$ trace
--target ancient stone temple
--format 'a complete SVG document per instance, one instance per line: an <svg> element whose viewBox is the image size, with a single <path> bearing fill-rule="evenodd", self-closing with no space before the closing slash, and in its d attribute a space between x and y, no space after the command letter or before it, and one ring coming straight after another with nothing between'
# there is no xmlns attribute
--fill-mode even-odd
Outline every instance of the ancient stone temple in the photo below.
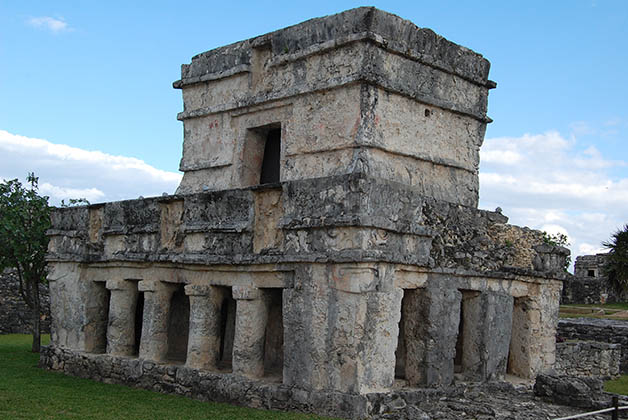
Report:
<svg viewBox="0 0 628 420"><path fill-rule="evenodd" d="M359 417L369 415L372 399L394 390L446 386L456 381L483 381L513 375L529 379L554 364L555 332L565 249L544 245L540 232L510 225L501 213L477 209L479 151L485 133L488 91L496 85L488 79L489 62L480 55L398 17L373 8L360 8L313 20L197 55L182 68L181 79L173 84L183 93L183 179L175 195L54 210L48 259L53 323L52 344L42 355L42 365L72 374L207 399L249 405Z"/></svg>
<svg viewBox="0 0 628 420"><path fill-rule="evenodd" d="M566 278L563 285L561 301L566 304L601 304L623 302L628 301L628 293L619 291L613 286L605 272L604 267L608 257L608 253L599 253L594 255L583 255L576 257L574 267L574 275Z"/></svg>

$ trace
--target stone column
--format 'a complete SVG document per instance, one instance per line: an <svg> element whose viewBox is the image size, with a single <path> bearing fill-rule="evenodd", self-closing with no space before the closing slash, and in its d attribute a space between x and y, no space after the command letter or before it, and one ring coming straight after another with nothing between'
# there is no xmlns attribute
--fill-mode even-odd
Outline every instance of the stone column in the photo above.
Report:
<svg viewBox="0 0 628 420"><path fill-rule="evenodd" d="M221 307L224 297L224 288L206 285L186 285L185 292L190 298L190 315L187 358L186 367L211 370L215 369L219 360L221 340L220 334L221 316Z"/></svg>
<svg viewBox="0 0 628 420"><path fill-rule="evenodd" d="M109 308L109 318L107 330L107 353L112 355L127 356L133 355L135 346L135 315L138 296L137 283L121 279L111 279L106 282L106 287L111 292Z"/></svg>
<svg viewBox="0 0 628 420"><path fill-rule="evenodd" d="M455 349L459 326L461 293L447 285L437 287L429 287L425 289L406 290L405 304L403 308L406 352L405 372L408 385L429 386L449 385L453 382Z"/></svg>
<svg viewBox="0 0 628 420"><path fill-rule="evenodd" d="M254 287L244 286L232 286L233 299L237 300L235 334L233 348L233 359L232 363L233 373L253 378L263 377L264 371L264 355L265 331L268 319L268 303L262 291Z"/></svg>
<svg viewBox="0 0 628 420"><path fill-rule="evenodd" d="M145 280L138 283L138 290L144 293L144 317L142 327L142 335L140 345L139 358L161 362L166 360L166 356L168 349L168 324L171 298L178 285L159 281L147 281Z"/></svg>
<svg viewBox="0 0 628 420"><path fill-rule="evenodd" d="M466 379L479 381L501 379L506 372L511 333L513 302L512 296L493 292L486 291L481 293L477 292L463 292L462 310L463 314L462 341L462 365L463 375Z"/></svg>
<svg viewBox="0 0 628 420"><path fill-rule="evenodd" d="M511 344L510 346L509 365L511 373L524 378L534 378L538 374L552 368L555 361L555 338L558 319L559 299L562 285L560 281L554 280L538 279L539 283L529 285L528 296L516 297L514 301Z"/></svg>
<svg viewBox="0 0 628 420"><path fill-rule="evenodd" d="M395 351L399 334L398 325L400 320L403 291L393 286L394 272L389 266L382 264L340 264L331 266L329 281L331 288L328 317L324 322L329 326L327 344L327 366L328 388L335 391L362 394L372 392L386 392L394 385L395 362Z"/></svg>

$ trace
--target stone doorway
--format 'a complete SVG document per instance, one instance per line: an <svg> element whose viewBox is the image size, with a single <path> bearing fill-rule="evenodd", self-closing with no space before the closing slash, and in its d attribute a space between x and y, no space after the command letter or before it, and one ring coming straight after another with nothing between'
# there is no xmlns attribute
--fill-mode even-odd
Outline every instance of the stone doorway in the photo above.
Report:
<svg viewBox="0 0 628 420"><path fill-rule="evenodd" d="M224 290L222 292L223 297L220 309L220 349L218 359L218 368L221 370L226 370L231 371L232 369L233 346L235 333L236 301L232 298L231 288L225 287L219 287Z"/></svg>
<svg viewBox="0 0 628 420"><path fill-rule="evenodd" d="M187 350L189 329L189 313L190 311L189 298L185 293L183 284L178 285L170 300L170 309L168 323L168 347L166 359L170 361L186 363Z"/></svg>
<svg viewBox="0 0 628 420"><path fill-rule="evenodd" d="M283 328L283 289L266 289L265 294L268 301L268 319L265 332L264 359L264 376L273 377L282 380L284 355L283 346L284 341Z"/></svg>
<svg viewBox="0 0 628 420"><path fill-rule="evenodd" d="M139 353L142 331L144 309L144 292L139 292L137 298L135 309L134 324L134 338L133 355L138 357Z"/></svg>

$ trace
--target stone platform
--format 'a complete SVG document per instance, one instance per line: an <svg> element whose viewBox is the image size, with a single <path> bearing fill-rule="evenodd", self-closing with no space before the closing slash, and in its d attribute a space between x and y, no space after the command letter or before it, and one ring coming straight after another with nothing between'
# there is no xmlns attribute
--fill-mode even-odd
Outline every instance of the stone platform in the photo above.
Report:
<svg viewBox="0 0 628 420"><path fill-rule="evenodd" d="M297 411L335 417L356 419L367 418L377 419L450 420L468 419L485 420L535 420L577 414L591 409L572 407L545 402L535 397L530 385L513 385L506 382L466 383L435 389L424 389L397 387L386 393L371 393L363 395L349 395L341 393L302 390L275 382L259 381L211 372L202 372L179 365L167 365L130 358L80 353L43 346L40 367L79 377L141 388L159 392L185 396L205 401L213 401L264 409ZM594 420L608 419L607 415L589 417Z"/></svg>

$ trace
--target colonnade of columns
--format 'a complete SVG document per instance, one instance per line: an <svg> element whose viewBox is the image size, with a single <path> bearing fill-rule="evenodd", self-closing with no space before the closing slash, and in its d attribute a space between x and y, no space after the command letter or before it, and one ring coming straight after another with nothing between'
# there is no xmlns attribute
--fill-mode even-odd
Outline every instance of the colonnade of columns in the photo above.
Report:
<svg viewBox="0 0 628 420"><path fill-rule="evenodd" d="M344 353L353 355L357 366L377 366L375 375L383 375L377 386L385 386L396 365L397 376L402 375L412 386L437 386L452 383L456 372L469 380L484 380L498 378L508 371L522 377L533 377L552 365L554 355L553 294L559 293L552 289L515 297L505 292L464 290L443 282L430 282L414 288L394 288L381 290L326 293L317 295L316 307L322 313L313 315L302 308L306 291L293 289L277 304L284 286L184 284L152 280L111 279L98 285L100 306L109 316L100 323L103 337L106 323L106 352L111 355L141 358L158 362L184 361L187 367L221 372L230 367L234 374L255 378L269 374L271 369L268 357L268 328L278 325L287 329L289 361L273 360L273 366L285 366L284 376L290 384L303 375L302 369L312 354L328 354L341 343ZM321 364L310 364L306 382L318 377L327 378L335 371L339 379L331 384L317 383L317 387L329 387L343 391L354 382L342 361L332 366L322 356ZM178 310L182 298L186 298L185 327L176 331L171 324L172 314ZM325 333L331 340L310 340L294 333L308 330L314 337ZM289 313L286 323L275 308L284 306ZM172 342L177 339L178 358L169 354ZM283 336L283 332L275 329L271 341ZM104 345L93 349L86 346L84 351L105 351ZM356 383L366 373L356 369ZM363 352L361 348L366 345L379 351ZM283 346L283 340L273 347Z"/></svg>
<svg viewBox="0 0 628 420"><path fill-rule="evenodd" d="M206 370L218 370L219 366L222 341L224 337L224 321L223 305L230 294L236 303L235 332L233 340L232 369L233 373L253 378L262 377L264 373L265 332L267 327L270 302L266 291L253 286L235 286L229 287L191 284L184 286L185 293L189 299L190 310L189 317L186 366ZM141 338L139 345L139 358L161 362L168 361L169 339L169 319L172 309L171 305L173 295L183 284L148 280L108 280L105 287L111 291L109 302L109 320L107 330L107 353L119 356L134 356L137 347L135 327L139 324L135 318L140 292L144 295Z"/></svg>

